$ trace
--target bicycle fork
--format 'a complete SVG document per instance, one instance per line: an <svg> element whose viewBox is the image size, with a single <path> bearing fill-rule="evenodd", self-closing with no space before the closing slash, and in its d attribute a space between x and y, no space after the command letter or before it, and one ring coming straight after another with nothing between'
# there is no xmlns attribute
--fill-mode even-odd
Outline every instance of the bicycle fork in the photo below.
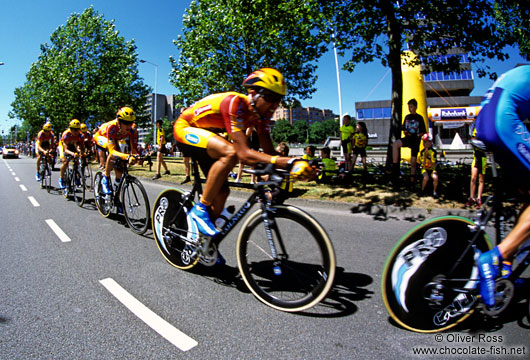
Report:
<svg viewBox="0 0 530 360"><path fill-rule="evenodd" d="M263 211L262 216L264 222L265 230L268 242L270 247L271 253L273 260L273 273L277 276L281 276L282 272L281 263L283 259L279 259L277 251L276 246L274 242L273 231L275 232L278 238L278 242L282 248L283 254L286 254L280 232L278 230L277 225L274 219L268 217L268 211L273 211L269 208L267 209L265 204Z"/></svg>

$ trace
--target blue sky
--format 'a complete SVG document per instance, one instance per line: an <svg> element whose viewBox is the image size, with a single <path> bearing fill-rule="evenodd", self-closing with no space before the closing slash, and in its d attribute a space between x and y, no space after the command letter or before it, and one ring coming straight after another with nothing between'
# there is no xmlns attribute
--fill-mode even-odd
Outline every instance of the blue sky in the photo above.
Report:
<svg viewBox="0 0 530 360"><path fill-rule="evenodd" d="M14 97L13 91L24 84L27 71L40 54L40 45L49 41L50 36L57 27L64 24L71 13L80 13L91 5L108 20L115 20L116 29L128 40L135 39L139 58L147 60L158 65L158 92L164 94L176 93L176 89L169 82L170 65L168 56L176 56L177 49L172 42L181 33L183 13L189 4L189 0L161 0L157 1L117 0L22 0L10 1L4 0L0 14L0 61L5 63L0 69L0 130L6 130L16 122L8 117ZM391 98L391 75L377 62L358 66L352 74L341 70L340 75L343 113L354 114L355 102L370 100L383 100ZM334 55L331 48L319 61L317 88L311 99L303 100L301 105L330 109L339 115L339 106L337 80ZM523 60L515 51L511 51L512 56L509 61L501 63L494 61L487 63L499 73L505 72ZM148 85L154 88L155 67L146 63L139 65L140 75ZM476 78L473 95L482 95L492 83L490 80ZM339 58L339 67L346 60Z"/></svg>

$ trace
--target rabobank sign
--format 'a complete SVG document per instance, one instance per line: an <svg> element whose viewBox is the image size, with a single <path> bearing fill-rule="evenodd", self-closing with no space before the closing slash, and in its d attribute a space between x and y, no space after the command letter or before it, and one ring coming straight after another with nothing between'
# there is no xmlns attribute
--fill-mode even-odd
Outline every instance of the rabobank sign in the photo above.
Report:
<svg viewBox="0 0 530 360"><path fill-rule="evenodd" d="M441 119L444 120L452 120L467 119L467 113L466 108L456 108L451 109L441 109Z"/></svg>

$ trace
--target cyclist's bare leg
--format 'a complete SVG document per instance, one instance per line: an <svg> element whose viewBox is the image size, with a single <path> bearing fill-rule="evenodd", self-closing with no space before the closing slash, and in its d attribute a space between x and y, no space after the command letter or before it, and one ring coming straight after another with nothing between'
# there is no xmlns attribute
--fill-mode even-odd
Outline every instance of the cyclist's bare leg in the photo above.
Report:
<svg viewBox="0 0 530 360"><path fill-rule="evenodd" d="M62 164L60 168L60 178L64 178L63 177L69 162L65 156L62 160Z"/></svg>
<svg viewBox="0 0 530 360"><path fill-rule="evenodd" d="M519 217L517 223L510 233L506 237L498 246L498 248L502 255L504 259L510 258L514 255L517 250L530 236L530 207L527 203L526 207Z"/></svg>
<svg viewBox="0 0 530 360"><path fill-rule="evenodd" d="M42 154L38 151L37 150L37 154L36 171L39 172L40 170L40 166Z"/></svg>
<svg viewBox="0 0 530 360"><path fill-rule="evenodd" d="M229 142L219 136L216 136L209 139L207 147L207 152L210 157L217 160L211 167L206 182L202 199L204 203L212 205L212 210L214 215L218 215L224 207L224 204L228 195L228 190L224 184L230 172L238 162L238 160L234 146Z"/></svg>

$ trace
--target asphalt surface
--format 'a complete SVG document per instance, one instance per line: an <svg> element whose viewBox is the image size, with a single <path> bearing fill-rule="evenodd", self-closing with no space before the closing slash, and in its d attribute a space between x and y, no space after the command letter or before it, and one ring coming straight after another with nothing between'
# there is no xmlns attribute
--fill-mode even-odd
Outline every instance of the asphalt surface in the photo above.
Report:
<svg viewBox="0 0 530 360"><path fill-rule="evenodd" d="M2 237L0 241L0 359L186 359L197 358L220 359L362 359L366 358L399 359L412 357L416 348L521 347L521 358L529 358L529 326L518 319L522 304L515 313L498 321L474 320L453 333L436 334L419 334L402 329L389 319L380 295L380 277L386 257L398 239L421 220L438 214L426 213L421 209L403 210L389 208L369 214L352 212L353 204L299 200L289 200L315 217L327 230L335 246L339 270L334 287L326 300L304 313L293 314L277 311L264 305L252 296L238 275L234 249L238 227L219 247L228 265L222 270L188 272L176 269L165 262L154 242L150 231L144 236L137 236L129 230L120 216L102 217L95 208L91 199L82 209L53 190L50 194L40 188L34 177L35 159L22 158L18 160L0 160L0 206ZM154 330L124 305L107 287L116 285L185 336L176 345ZM152 205L159 193L172 185L142 179ZM71 241L62 242L46 220L53 220ZM248 194L234 193L229 202L238 205ZM191 340L190 349L182 350L183 339ZM473 339L456 338L450 334L477 336ZM497 336L480 341L478 333ZM54 172L52 185L56 186L58 172ZM450 358L471 358L457 355ZM33 197L38 206L27 198Z"/></svg>

